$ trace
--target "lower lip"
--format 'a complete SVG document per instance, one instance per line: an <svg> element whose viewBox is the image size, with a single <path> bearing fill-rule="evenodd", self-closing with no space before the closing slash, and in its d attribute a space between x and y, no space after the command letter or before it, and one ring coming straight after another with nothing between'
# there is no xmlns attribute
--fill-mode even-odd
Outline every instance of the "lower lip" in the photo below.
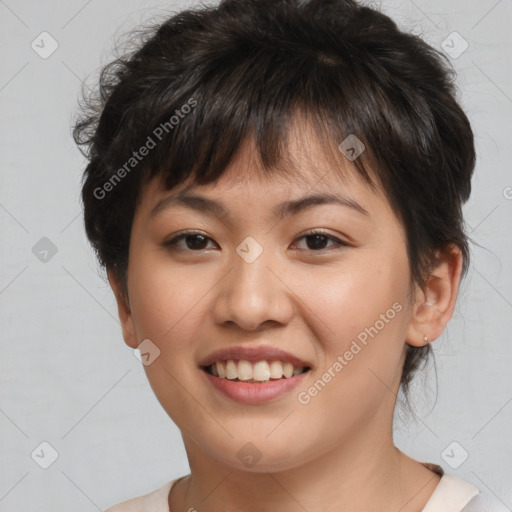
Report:
<svg viewBox="0 0 512 512"><path fill-rule="evenodd" d="M203 370L201 371L216 389L235 401L247 404L258 404L266 402L276 398L291 390L303 381L305 377L311 370L290 378L284 378L277 380L264 383L248 383L241 381L234 381L214 376Z"/></svg>

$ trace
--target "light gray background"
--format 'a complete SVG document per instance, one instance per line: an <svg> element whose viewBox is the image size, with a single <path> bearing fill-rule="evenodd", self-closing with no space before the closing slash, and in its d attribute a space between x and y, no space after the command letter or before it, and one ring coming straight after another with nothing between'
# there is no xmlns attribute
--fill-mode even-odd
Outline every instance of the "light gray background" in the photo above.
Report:
<svg viewBox="0 0 512 512"><path fill-rule="evenodd" d="M0 226L2 235L0 277L1 356L0 361L0 510L13 512L35 510L40 512L71 509L86 512L104 509L113 504L155 489L170 479L187 474L189 470L179 431L155 399L139 362L122 340L113 294L101 277L84 235L79 198L81 172L85 163L69 135L81 80L88 76L92 80L100 66L111 60L114 38L142 22L163 14L163 9L178 10L195 2L65 0L0 0L1 51L0 55L1 153ZM510 435L512 412L511 344L512 316L510 219L512 214L511 137L512 84L511 75L511 0L450 1L434 0L383 0L382 8L406 28L420 34L437 48L455 30L470 44L466 52L452 61L458 73L461 99L475 130L478 159L472 197L464 209L472 238L482 246L472 246L472 267L461 291L458 308L443 337L435 342L439 390L436 404L434 370L416 382L416 417L398 418L396 440L398 446L417 459L441 464L447 472L461 476L512 507L512 445ZM60 46L47 60L40 57L30 46L43 30L49 32ZM31 250L42 237L48 237L59 251L42 263ZM46 440L59 455L47 470L35 463L49 461L50 449L38 446ZM455 470L446 460L460 461L464 449L470 456Z"/></svg>

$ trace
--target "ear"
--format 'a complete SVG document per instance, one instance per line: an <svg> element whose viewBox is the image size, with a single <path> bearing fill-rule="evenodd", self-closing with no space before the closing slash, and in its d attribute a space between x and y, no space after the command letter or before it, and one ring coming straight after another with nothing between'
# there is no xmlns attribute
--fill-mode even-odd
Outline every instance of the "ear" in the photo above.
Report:
<svg viewBox="0 0 512 512"><path fill-rule="evenodd" d="M412 318L407 333L406 344L417 347L426 345L440 336L453 314L458 294L463 264L463 258L461 249L451 243L443 252L438 253L439 263L428 278L423 288L416 288L416 300L413 306Z"/></svg>
<svg viewBox="0 0 512 512"><path fill-rule="evenodd" d="M107 272L109 283L114 293L117 302L118 310L118 314L122 329L122 334L126 344L130 347L135 349L139 345L135 327L128 299L123 296L120 285L113 269L108 269Z"/></svg>

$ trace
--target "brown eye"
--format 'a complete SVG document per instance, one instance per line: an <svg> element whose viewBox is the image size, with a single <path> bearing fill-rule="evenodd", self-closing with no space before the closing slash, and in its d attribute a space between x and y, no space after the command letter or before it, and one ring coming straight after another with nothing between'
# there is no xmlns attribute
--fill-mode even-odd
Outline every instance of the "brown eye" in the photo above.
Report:
<svg viewBox="0 0 512 512"><path fill-rule="evenodd" d="M315 231L306 234L298 238L298 241L302 239L306 240L306 248L299 248L302 250L307 250L315 252L318 252L341 246L345 246L349 245L334 237L329 235L322 231ZM335 243L329 247L326 247L326 244L330 241Z"/></svg>
<svg viewBox="0 0 512 512"><path fill-rule="evenodd" d="M164 247L169 247L172 249L187 250L195 252L203 250L207 248L208 241L212 239L200 233L192 232L187 232L179 235L175 237L170 240L163 243ZM180 244L183 240L184 244Z"/></svg>
<svg viewBox="0 0 512 512"><path fill-rule="evenodd" d="M214 242L211 238L199 232L185 232L161 244L173 250L180 250L194 252L202 251L207 249L209 241ZM313 252L320 252L338 248L342 246L349 246L337 238L327 234L322 231L314 231L301 236L296 240L306 240L305 246L298 249ZM332 244L329 246L329 241Z"/></svg>

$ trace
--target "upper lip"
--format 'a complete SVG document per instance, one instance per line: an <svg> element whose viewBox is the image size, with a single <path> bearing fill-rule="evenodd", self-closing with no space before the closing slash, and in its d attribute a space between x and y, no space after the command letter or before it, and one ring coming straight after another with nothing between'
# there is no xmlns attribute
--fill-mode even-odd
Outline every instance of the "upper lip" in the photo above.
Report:
<svg viewBox="0 0 512 512"><path fill-rule="evenodd" d="M277 360L291 363L296 367L311 367L311 364L287 352L272 346L263 345L257 346L243 346L227 347L216 350L201 360L199 364L202 367L206 367L218 361L233 359L234 360L246 360L253 363L264 360L270 361Z"/></svg>

